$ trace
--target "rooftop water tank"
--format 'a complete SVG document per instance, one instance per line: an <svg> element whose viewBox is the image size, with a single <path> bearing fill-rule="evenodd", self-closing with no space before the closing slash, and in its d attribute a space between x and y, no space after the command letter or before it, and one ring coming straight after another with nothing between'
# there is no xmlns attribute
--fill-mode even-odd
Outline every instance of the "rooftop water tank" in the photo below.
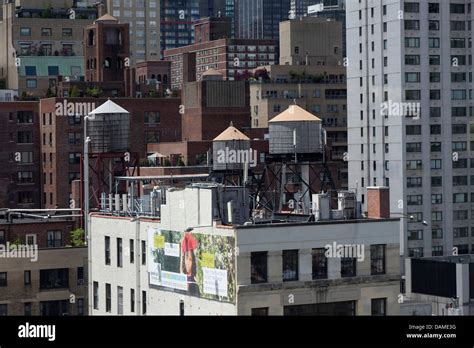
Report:
<svg viewBox="0 0 474 348"><path fill-rule="evenodd" d="M125 152L130 150L130 116L129 112L110 100L109 100L90 113L90 117L87 123L87 134L91 140L91 153L104 153Z"/></svg>
<svg viewBox="0 0 474 348"><path fill-rule="evenodd" d="M297 105L291 105L288 109L271 120L269 122L270 146L270 154L279 155L299 153L297 154L307 154L320 153L322 150L322 120Z"/></svg>
<svg viewBox="0 0 474 348"><path fill-rule="evenodd" d="M244 162L249 162L249 168L253 160L255 160L253 151L251 150L250 139L231 124L229 127L217 137L213 141L213 168L215 171L238 170L244 170Z"/></svg>

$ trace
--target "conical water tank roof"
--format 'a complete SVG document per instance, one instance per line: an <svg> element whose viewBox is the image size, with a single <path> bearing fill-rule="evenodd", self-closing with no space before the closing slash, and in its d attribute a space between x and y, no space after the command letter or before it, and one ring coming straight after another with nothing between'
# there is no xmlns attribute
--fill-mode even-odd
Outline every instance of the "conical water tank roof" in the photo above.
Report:
<svg viewBox="0 0 474 348"><path fill-rule="evenodd" d="M322 120L299 106L291 104L289 108L269 121L270 149L270 154L281 155L287 155L296 153L301 154L312 154L321 152L322 148L321 138L322 126Z"/></svg>
<svg viewBox="0 0 474 348"><path fill-rule="evenodd" d="M87 133L91 140L91 149L92 153L108 153L127 152L130 148L130 113L120 106L110 100L109 100L88 114L90 117L87 123Z"/></svg>
<svg viewBox="0 0 474 348"><path fill-rule="evenodd" d="M234 170L242 170L244 167L244 163L252 161L252 153L250 147L250 138L233 126L232 121L229 127L213 140L213 169L217 171Z"/></svg>

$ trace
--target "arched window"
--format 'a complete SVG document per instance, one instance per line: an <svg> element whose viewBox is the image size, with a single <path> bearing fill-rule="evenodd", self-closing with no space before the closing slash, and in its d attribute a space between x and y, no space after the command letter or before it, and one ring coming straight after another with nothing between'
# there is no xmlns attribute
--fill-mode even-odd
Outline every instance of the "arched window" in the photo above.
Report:
<svg viewBox="0 0 474 348"><path fill-rule="evenodd" d="M87 63L87 69L89 70L91 67L90 61L88 58Z"/></svg>
<svg viewBox="0 0 474 348"><path fill-rule="evenodd" d="M168 76L167 75L163 75L163 85L167 86L168 82Z"/></svg>
<svg viewBox="0 0 474 348"><path fill-rule="evenodd" d="M156 79L156 75L154 74L152 74L151 77L151 79Z"/></svg>
<svg viewBox="0 0 474 348"><path fill-rule="evenodd" d="M110 69L112 66L112 59L109 57L107 57L104 61L104 68L106 68Z"/></svg>
<svg viewBox="0 0 474 348"><path fill-rule="evenodd" d="M93 70L97 69L97 60L98 59L94 58L92 64L93 65L92 69L95 69Z"/></svg>
<svg viewBox="0 0 474 348"><path fill-rule="evenodd" d="M162 78L160 74L158 74L157 77L157 81L160 82L162 81Z"/></svg>

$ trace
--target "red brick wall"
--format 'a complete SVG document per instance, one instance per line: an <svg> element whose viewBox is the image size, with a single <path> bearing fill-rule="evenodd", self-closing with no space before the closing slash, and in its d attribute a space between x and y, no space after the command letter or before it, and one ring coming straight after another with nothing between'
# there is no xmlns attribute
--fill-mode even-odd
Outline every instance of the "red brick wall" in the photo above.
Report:
<svg viewBox="0 0 474 348"><path fill-rule="evenodd" d="M390 218L390 195L389 188L385 187L367 187L368 218L379 219L386 219Z"/></svg>

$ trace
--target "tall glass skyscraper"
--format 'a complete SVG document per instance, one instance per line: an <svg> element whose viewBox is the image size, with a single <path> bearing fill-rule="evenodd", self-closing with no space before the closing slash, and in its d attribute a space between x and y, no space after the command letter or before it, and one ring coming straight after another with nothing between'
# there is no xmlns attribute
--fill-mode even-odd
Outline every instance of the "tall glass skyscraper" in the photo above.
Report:
<svg viewBox="0 0 474 348"><path fill-rule="evenodd" d="M189 45L194 43L194 33L193 22L200 18L200 0L161 0L160 4L161 20L161 51L179 47Z"/></svg>
<svg viewBox="0 0 474 348"><path fill-rule="evenodd" d="M236 37L241 38L264 39L279 39L279 23L289 19L290 4L290 0L235 0Z"/></svg>

